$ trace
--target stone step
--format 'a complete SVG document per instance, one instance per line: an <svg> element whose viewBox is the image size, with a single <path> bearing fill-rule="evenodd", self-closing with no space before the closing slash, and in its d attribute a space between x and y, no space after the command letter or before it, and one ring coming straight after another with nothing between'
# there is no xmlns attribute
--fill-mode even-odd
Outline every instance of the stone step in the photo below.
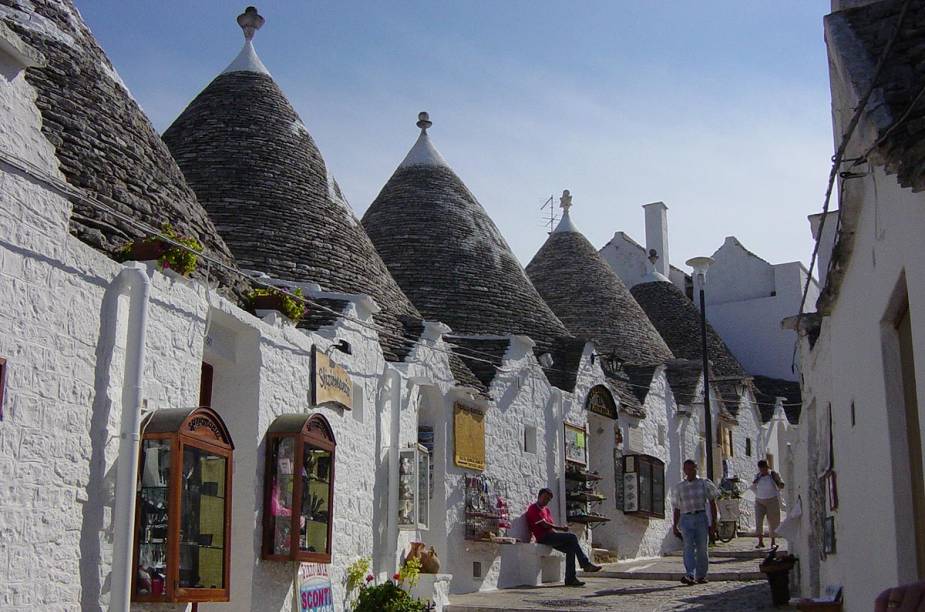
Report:
<svg viewBox="0 0 925 612"><path fill-rule="evenodd" d="M604 570L593 574L579 572L579 576L587 577L592 575L596 577L637 580L679 581L684 573L671 571L608 571ZM707 578L712 582L731 581L759 581L766 580L766 576L761 572L756 570L747 572L731 571L710 571Z"/></svg>
<svg viewBox="0 0 925 612"><path fill-rule="evenodd" d="M709 554L710 558L752 559L763 559L769 554L769 549L733 550L726 550L714 548L710 550ZM683 557L683 550L668 552L665 556L677 558ZM781 556L788 554L786 550L778 550L778 555Z"/></svg>
<svg viewBox="0 0 925 612"><path fill-rule="evenodd" d="M592 561L597 564L604 564L618 561L618 556L616 552L607 549L597 548L592 548Z"/></svg>

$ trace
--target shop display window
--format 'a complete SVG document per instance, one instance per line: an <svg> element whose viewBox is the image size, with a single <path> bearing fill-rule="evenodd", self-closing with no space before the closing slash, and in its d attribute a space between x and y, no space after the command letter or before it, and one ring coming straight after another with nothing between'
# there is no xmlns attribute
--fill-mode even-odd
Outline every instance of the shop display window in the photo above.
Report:
<svg viewBox="0 0 925 612"><path fill-rule="evenodd" d="M226 428L217 413L208 408L155 410L144 422L139 468L134 556L133 601L190 602L229 601L229 591L232 464L233 444Z"/></svg>
<svg viewBox="0 0 925 612"><path fill-rule="evenodd" d="M664 464L660 459L646 455L625 455L623 459L623 472L624 484L626 491L633 491L632 499L624 504L624 513L650 517L665 518L665 497Z"/></svg>
<svg viewBox="0 0 925 612"><path fill-rule="evenodd" d="M399 451L399 507L398 524L401 529L427 529L429 521L429 484L430 476L429 453L423 445L419 444Z"/></svg>
<svg viewBox="0 0 925 612"><path fill-rule="evenodd" d="M336 443L330 425L322 415L302 415L279 416L267 431L263 558L267 559L330 563L331 547L335 452Z"/></svg>

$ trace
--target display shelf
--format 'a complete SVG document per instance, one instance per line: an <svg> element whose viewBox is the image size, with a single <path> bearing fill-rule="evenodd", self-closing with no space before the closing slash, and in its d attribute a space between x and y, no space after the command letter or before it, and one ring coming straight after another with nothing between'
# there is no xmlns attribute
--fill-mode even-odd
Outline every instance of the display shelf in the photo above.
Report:
<svg viewBox="0 0 925 612"><path fill-rule="evenodd" d="M596 503L604 501L608 498L598 493L575 492L567 493L566 498L567 501Z"/></svg>
<svg viewBox="0 0 925 612"><path fill-rule="evenodd" d="M603 479L601 475L585 471L567 470L565 473L565 479L580 482L599 481Z"/></svg>

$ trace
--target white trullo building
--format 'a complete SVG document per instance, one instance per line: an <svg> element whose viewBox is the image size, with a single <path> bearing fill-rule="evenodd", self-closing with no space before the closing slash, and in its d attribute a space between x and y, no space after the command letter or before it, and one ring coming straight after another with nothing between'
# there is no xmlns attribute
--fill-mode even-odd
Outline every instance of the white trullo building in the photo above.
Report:
<svg viewBox="0 0 925 612"><path fill-rule="evenodd" d="M925 82L925 50L921 44L925 13L922 2L834 1L824 24L829 59L835 150L845 150L838 161L837 211L811 217L813 236L821 241L819 254L821 295L806 315L791 320L800 333L804 407L793 465L799 477L794 493L802 499L803 518L797 546L803 595L815 596L830 587L841 586L846 611L872 610L877 593L896 585L925 579L925 489L921 398L925 396L925 261L922 251L925 213L922 136L924 106L919 98Z"/></svg>

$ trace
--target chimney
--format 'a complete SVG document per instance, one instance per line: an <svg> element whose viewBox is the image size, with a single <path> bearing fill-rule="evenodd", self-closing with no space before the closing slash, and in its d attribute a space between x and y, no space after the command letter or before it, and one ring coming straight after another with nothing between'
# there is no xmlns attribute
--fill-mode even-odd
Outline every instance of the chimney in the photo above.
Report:
<svg viewBox="0 0 925 612"><path fill-rule="evenodd" d="M645 213L646 255L651 255L654 250L657 257L654 262L655 271L670 279L670 260L668 250L668 239L667 206L660 201L644 205Z"/></svg>

